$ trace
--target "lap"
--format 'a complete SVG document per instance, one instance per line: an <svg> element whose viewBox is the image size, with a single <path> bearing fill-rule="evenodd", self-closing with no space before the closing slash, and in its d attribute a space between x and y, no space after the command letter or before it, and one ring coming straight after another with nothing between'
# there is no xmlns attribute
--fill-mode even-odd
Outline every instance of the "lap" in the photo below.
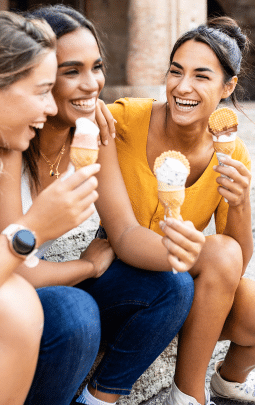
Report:
<svg viewBox="0 0 255 405"><path fill-rule="evenodd" d="M157 297L163 294L176 294L180 291L186 290L193 290L193 283L189 273L179 273L175 275L171 272L160 272L144 270L132 267L117 259L111 265L107 271L99 278L86 280L75 286L89 292L96 300L100 308L110 306L114 303L131 302L141 303L146 306L150 305Z"/></svg>

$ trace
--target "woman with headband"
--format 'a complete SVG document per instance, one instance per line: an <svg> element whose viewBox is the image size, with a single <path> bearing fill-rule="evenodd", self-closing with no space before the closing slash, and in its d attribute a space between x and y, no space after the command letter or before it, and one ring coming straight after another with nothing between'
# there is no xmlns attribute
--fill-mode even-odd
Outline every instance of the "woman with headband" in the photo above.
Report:
<svg viewBox="0 0 255 405"><path fill-rule="evenodd" d="M61 178L41 193L25 215L16 215L14 198L9 201L14 221L7 222L0 236L0 253L1 257L0 276L0 371L1 375L0 388L0 405L49 404L69 405L79 386L90 369L98 352L100 340L100 319L97 305L92 297L84 291L70 287L52 286L35 291L31 284L15 272L18 266L24 265L30 273L35 276L39 259L35 256L40 245L63 234L87 219L93 212L92 204L97 197L96 191L97 181L93 175L99 170L99 164L81 169L67 179ZM1 179L7 177L7 183L12 194L13 177L7 174L10 169L10 163L20 168L21 152L27 149L36 129L43 127L48 115L55 115L58 111L51 92L56 78L57 65L56 54L56 38L49 25L35 20L32 21L10 12L0 12L0 104L1 114L0 121ZM91 270L92 264L84 262L84 270ZM3 189L1 189L1 201L8 199ZM111 263L114 254L108 246ZM1 204L1 214L5 208L5 204ZM19 170L19 183L22 174Z"/></svg>
<svg viewBox="0 0 255 405"><path fill-rule="evenodd" d="M208 129L209 117L223 99L231 98L236 106L236 87L247 45L247 39L233 19L221 17L211 20L208 24L186 33L179 38L173 48L166 80L166 102L157 102L152 99L121 99L108 106L116 121L116 142L109 141L107 148L101 148L99 161L103 167L98 176L99 184L99 199L96 205L109 240L118 257L130 264L154 270L166 271L176 267L176 257L181 259L188 254L176 244L180 237L175 233L183 223L172 218L160 224L158 219L164 216L163 206L158 202L157 181L153 173L154 160L164 151L173 150L183 153L190 162L191 171L186 183L185 201L181 208L182 220L190 220L199 232L206 228L214 214L216 225L216 235L208 236L197 261L188 272L194 277L195 291L193 306L180 332L175 376L171 392L163 405L211 405L209 392L205 387L205 378L207 367L217 340L221 338L233 340L224 363L217 365L217 371L212 380L213 390L220 396L241 400L253 400L254 387L250 387L246 378L255 364L255 287L253 282L241 278L250 260L253 250L250 201L249 197L251 161L247 149L238 137L232 158L226 158L227 167L219 166L213 146L212 136ZM151 230L151 238L143 238L142 230L131 219L121 174L124 180L133 210L140 225ZM168 252L167 256L161 243L161 238L164 234L163 243ZM113 193L118 189L118 199ZM230 178L218 176L222 173Z"/></svg>

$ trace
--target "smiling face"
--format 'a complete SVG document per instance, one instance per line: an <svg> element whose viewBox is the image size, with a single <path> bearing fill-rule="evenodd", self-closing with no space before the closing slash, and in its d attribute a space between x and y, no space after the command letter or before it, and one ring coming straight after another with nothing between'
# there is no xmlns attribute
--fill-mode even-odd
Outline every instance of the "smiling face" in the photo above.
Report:
<svg viewBox="0 0 255 405"><path fill-rule="evenodd" d="M177 50L174 55L167 78L167 100L170 108L172 120L177 124L183 126L191 125L197 122L203 122L207 125L209 117L216 108L220 100L229 96L235 88L237 78L234 77L229 83L224 84L224 75L219 61L215 54L209 46L201 42L190 40L182 44Z"/></svg>
<svg viewBox="0 0 255 405"><path fill-rule="evenodd" d="M0 122L0 147L16 150L23 151L27 149L30 141L35 135L35 130L31 127L42 128L46 120L48 115L52 115L57 113L57 108L51 92L56 76L57 66L56 55L54 51L50 51L40 60L39 64L34 67L29 75L19 80L6 88L0 90L0 109L1 113Z"/></svg>
<svg viewBox="0 0 255 405"><path fill-rule="evenodd" d="M80 28L70 33L63 35L58 41L57 48L58 70L56 83L53 90L53 94L58 107L58 115L49 121L53 124L52 125L60 127L71 126L75 126L76 119L80 117L85 117L93 121L95 120L95 112L96 102L105 82L102 59L98 47L97 43L92 33L87 28Z"/></svg>

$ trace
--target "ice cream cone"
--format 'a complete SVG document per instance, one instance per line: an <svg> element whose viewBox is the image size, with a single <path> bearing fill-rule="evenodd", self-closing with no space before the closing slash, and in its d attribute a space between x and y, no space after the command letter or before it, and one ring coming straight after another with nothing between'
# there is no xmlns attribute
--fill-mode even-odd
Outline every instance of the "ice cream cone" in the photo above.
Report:
<svg viewBox="0 0 255 405"><path fill-rule="evenodd" d="M95 163L98 157L98 150L88 149L75 147L71 146L70 151L70 158L76 170L80 169L82 167Z"/></svg>
<svg viewBox="0 0 255 405"><path fill-rule="evenodd" d="M235 149L235 142L238 123L238 119L236 113L229 108L225 107L217 110L213 112L209 118L209 130L212 134L213 138L213 143L214 149L216 153L219 165L229 167L221 161L222 157L227 156L231 157ZM225 177L229 178L228 176L221 174L221 177ZM225 199L226 203L228 201Z"/></svg>
<svg viewBox="0 0 255 405"><path fill-rule="evenodd" d="M216 153L220 164L220 158L221 154L231 156L235 149L235 140L236 136L235 132L237 131L238 121L237 116L235 112L229 108L224 107L219 109L218 109L212 113L209 119L209 130L213 136L213 144Z"/></svg>
<svg viewBox="0 0 255 405"><path fill-rule="evenodd" d="M228 142L213 142L214 147L216 154L218 153L222 153L226 155L231 156L235 149L235 140Z"/></svg>
<svg viewBox="0 0 255 405"><path fill-rule="evenodd" d="M173 217L177 219L179 218L181 205L183 204L185 196L185 183L188 175L190 171L189 163L185 156L179 152L173 151L163 152L155 161L154 166L154 172L157 178L158 182L158 196L160 201L164 207L165 213L165 217Z"/></svg>
<svg viewBox="0 0 255 405"><path fill-rule="evenodd" d="M183 187L177 188L173 185L171 190L170 188L168 191L164 191L158 190L158 195L159 199L164 207L165 213L165 217L172 217L176 219L179 219L181 206L183 204L185 197L185 188Z"/></svg>
<svg viewBox="0 0 255 405"><path fill-rule="evenodd" d="M70 159L77 170L82 167L95 163L98 157L98 139L99 129L94 123L89 120L85 118L80 118L76 120L76 129L72 143L70 147Z"/></svg>

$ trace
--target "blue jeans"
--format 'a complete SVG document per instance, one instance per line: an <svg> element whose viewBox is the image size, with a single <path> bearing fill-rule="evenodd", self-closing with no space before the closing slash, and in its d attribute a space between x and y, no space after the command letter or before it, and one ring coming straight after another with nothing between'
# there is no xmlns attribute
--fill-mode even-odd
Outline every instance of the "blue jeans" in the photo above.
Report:
<svg viewBox="0 0 255 405"><path fill-rule="evenodd" d="M98 307L94 300L88 293L72 287L57 286L55 287L45 287L37 290L40 299L44 310L44 328L37 367L32 385L24 405L69 405L83 380L90 370L94 362L99 349L100 339L100 319Z"/></svg>
<svg viewBox="0 0 255 405"><path fill-rule="evenodd" d="M107 348L104 356L91 379L91 383L94 387L103 392L124 395L128 395L134 383L168 345L181 328L190 310L193 298L194 290L193 280L189 273L179 273L175 275L171 272L156 272L142 270L129 266L117 259L100 278L86 280L76 286L88 292L95 300L99 307L101 319L101 330L102 340L107 341Z"/></svg>

